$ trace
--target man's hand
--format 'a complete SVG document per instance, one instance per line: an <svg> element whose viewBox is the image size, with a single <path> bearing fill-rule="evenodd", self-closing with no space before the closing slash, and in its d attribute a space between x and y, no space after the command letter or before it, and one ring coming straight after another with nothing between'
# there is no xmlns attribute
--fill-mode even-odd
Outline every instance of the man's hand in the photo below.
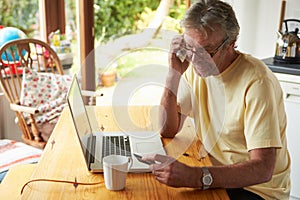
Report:
<svg viewBox="0 0 300 200"><path fill-rule="evenodd" d="M181 74L182 74L185 72L189 65L189 56L187 55L186 59L183 61L181 61L179 57L176 54L179 52L177 51L181 51L185 49L185 44L184 40L183 35L176 35L172 40L170 48L169 61L169 63L171 70L176 70L173 72L177 72Z"/></svg>
<svg viewBox="0 0 300 200"><path fill-rule="evenodd" d="M202 172L197 168L188 166L178 161L174 158L168 156L158 154L151 156L143 157L143 160L153 161L157 164L152 164L151 167L152 172L156 179L160 182L169 186L176 187L182 187L201 188L202 186L201 180Z"/></svg>

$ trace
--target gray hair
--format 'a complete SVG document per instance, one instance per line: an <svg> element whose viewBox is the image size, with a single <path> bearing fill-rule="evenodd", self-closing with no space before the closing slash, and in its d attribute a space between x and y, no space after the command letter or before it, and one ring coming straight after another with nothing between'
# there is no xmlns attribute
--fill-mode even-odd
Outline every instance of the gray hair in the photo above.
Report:
<svg viewBox="0 0 300 200"><path fill-rule="evenodd" d="M237 40L239 34L240 28L238 22L236 18L235 13L230 5L222 1L218 0L199 0L195 3L194 3L186 13L181 23L182 26L187 29L195 29L205 33L206 34L206 30L209 29L214 30L212 25L217 25L221 27L221 28L229 39L229 43Z"/></svg>

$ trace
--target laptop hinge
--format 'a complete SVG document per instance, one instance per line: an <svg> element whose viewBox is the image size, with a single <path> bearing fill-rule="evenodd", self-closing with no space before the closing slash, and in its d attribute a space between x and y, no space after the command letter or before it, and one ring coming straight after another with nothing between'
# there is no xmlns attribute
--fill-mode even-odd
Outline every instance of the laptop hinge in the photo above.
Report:
<svg viewBox="0 0 300 200"><path fill-rule="evenodd" d="M91 163L94 163L95 161L95 148L96 140L96 136L92 135L88 138L88 144L90 144L90 149L89 147L87 152L86 150L86 158L88 159L89 169L91 168Z"/></svg>

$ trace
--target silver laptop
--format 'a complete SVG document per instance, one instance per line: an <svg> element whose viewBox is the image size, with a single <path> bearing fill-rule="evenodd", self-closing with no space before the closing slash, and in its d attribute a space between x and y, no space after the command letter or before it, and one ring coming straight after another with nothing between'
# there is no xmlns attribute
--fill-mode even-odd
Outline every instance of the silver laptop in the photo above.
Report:
<svg viewBox="0 0 300 200"><path fill-rule="evenodd" d="M155 154L157 153L165 155L166 154L163 147L159 133L155 132L147 131L124 133L126 132L93 132L87 112L84 103L76 74L75 73L67 95L67 100L76 130L85 158L88 169L93 172L103 172L102 163L103 157L114 154L124 155L132 158L133 164L130 172L150 172L149 165L138 161L136 157L132 154L144 155ZM101 130L100 128L96 130Z"/></svg>

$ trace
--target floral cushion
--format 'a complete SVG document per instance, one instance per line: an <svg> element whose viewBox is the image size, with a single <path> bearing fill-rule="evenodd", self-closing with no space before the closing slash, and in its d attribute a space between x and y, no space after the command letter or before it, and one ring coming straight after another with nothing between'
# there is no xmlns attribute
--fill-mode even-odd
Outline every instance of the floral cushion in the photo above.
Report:
<svg viewBox="0 0 300 200"><path fill-rule="evenodd" d="M22 88L20 100L21 105L32 107L36 107L39 111L39 112L35 119L37 123L41 123L48 122L60 115L63 109L66 105L66 97L68 89L71 83L72 79L70 75L62 75L50 73L40 73L29 69L25 69L23 73Z"/></svg>

